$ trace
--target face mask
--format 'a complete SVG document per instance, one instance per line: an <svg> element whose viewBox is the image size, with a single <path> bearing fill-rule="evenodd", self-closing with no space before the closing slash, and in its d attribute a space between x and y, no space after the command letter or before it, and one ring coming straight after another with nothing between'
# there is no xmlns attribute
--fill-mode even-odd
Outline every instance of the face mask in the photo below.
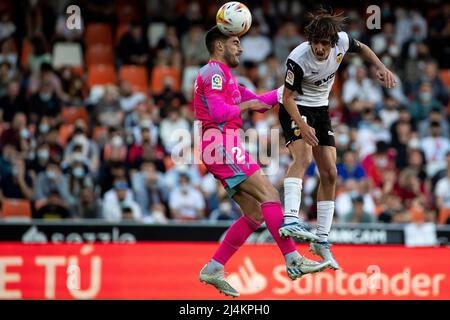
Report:
<svg viewBox="0 0 450 320"><path fill-rule="evenodd" d="M46 172L48 178L53 180L53 178L54 180L57 176L56 172L50 170Z"/></svg>
<svg viewBox="0 0 450 320"><path fill-rule="evenodd" d="M46 149L40 149L42 150L38 150L37 155L40 160L44 160L44 161L48 160L49 156L49 151Z"/></svg>
<svg viewBox="0 0 450 320"><path fill-rule="evenodd" d="M48 133L48 132L50 128L48 124L41 124L39 127L39 131L44 134Z"/></svg>
<svg viewBox="0 0 450 320"><path fill-rule="evenodd" d="M432 93L430 92L422 92L419 94L419 98L421 101L426 103L431 101L432 99Z"/></svg>
<svg viewBox="0 0 450 320"><path fill-rule="evenodd" d="M382 159L378 159L376 160L376 164L378 167L382 167L382 168L387 166L387 160L384 158L380 158Z"/></svg>
<svg viewBox="0 0 450 320"><path fill-rule="evenodd" d="M341 145L346 145L349 143L349 139L350 140L348 135L346 134L339 134L337 137L338 143Z"/></svg>
<svg viewBox="0 0 450 320"><path fill-rule="evenodd" d="M27 129L26 128L22 128L24 129L21 129L20 134L21 138L26 139L30 138L29 137L29 133Z"/></svg>
<svg viewBox="0 0 450 320"><path fill-rule="evenodd" d="M76 144L85 145L87 141L87 138L83 135L78 135L76 136L75 136L73 140L74 144Z"/></svg>
<svg viewBox="0 0 450 320"><path fill-rule="evenodd" d="M13 176L17 176L19 171L18 170L16 167L13 167L12 172Z"/></svg>
<svg viewBox="0 0 450 320"><path fill-rule="evenodd" d="M400 54L400 48L398 46L394 45L393 45L388 48L388 52L391 56L396 57Z"/></svg>
<svg viewBox="0 0 450 320"><path fill-rule="evenodd" d="M52 96L51 93L40 93L39 95L41 100L46 102L50 100Z"/></svg>
<svg viewBox="0 0 450 320"><path fill-rule="evenodd" d="M219 211L227 213L231 211L231 204L227 202L226 202L219 204Z"/></svg>
<svg viewBox="0 0 450 320"><path fill-rule="evenodd" d="M118 147L122 146L123 142L123 138L120 136L114 136L111 141L111 142L113 146Z"/></svg>
<svg viewBox="0 0 450 320"><path fill-rule="evenodd" d="M360 37L361 33L360 31L356 30L352 31L349 32L350 37L355 38L353 39L358 39Z"/></svg>
<svg viewBox="0 0 450 320"><path fill-rule="evenodd" d="M84 169L81 167L76 167L73 171L73 173L74 177L79 178L83 177L84 175Z"/></svg>

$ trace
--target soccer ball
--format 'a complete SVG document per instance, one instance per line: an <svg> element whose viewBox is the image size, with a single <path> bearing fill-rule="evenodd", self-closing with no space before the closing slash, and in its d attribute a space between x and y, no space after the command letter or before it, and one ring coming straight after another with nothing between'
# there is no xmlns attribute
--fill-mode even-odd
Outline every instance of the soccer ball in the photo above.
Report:
<svg viewBox="0 0 450 320"><path fill-rule="evenodd" d="M219 9L216 15L216 22L217 26L222 33L229 36L241 36L245 34L249 29L252 22L252 18L250 10L243 4L239 2L227 2Z"/></svg>

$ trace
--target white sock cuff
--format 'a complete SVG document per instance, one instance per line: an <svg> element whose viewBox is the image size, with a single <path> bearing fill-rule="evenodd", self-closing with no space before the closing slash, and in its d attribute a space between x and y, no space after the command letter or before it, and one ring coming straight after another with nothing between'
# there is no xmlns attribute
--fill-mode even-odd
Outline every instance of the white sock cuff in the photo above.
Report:
<svg viewBox="0 0 450 320"><path fill-rule="evenodd" d="M317 204L317 209L320 210L329 210L334 209L335 205L335 202L333 201L318 201Z"/></svg>
<svg viewBox="0 0 450 320"><path fill-rule="evenodd" d="M284 186L296 186L300 187L301 190L302 186L302 179L291 177L289 177L284 179Z"/></svg>

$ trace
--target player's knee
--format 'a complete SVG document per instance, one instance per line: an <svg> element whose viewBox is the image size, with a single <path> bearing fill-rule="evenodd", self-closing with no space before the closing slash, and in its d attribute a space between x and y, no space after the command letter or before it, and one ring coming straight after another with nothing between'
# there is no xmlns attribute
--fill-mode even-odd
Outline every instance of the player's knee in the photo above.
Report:
<svg viewBox="0 0 450 320"><path fill-rule="evenodd" d="M259 204L257 209L256 207L254 212L253 210L252 213L248 215L250 218L260 224L264 221L264 218L260 207Z"/></svg>
<svg viewBox="0 0 450 320"><path fill-rule="evenodd" d="M293 156L293 164L291 164L297 168L302 168L300 169L305 170L308 168L312 161L312 155L307 154L301 155L298 154Z"/></svg>
<svg viewBox="0 0 450 320"><path fill-rule="evenodd" d="M337 179L337 171L335 167L331 167L320 171L320 177L321 181L330 185L334 185L336 183Z"/></svg>
<svg viewBox="0 0 450 320"><path fill-rule="evenodd" d="M269 183L263 186L263 195L264 199L261 200L265 201L280 201L279 194L275 187Z"/></svg>

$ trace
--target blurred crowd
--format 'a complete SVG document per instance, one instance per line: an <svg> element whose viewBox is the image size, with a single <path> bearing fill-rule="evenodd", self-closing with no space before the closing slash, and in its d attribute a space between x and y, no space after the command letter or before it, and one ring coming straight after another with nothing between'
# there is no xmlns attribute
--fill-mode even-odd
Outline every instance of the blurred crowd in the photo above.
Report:
<svg viewBox="0 0 450 320"><path fill-rule="evenodd" d="M225 190L201 164L175 164L170 155L179 141L171 134L178 129L186 129L195 134L192 104L194 81L199 68L209 60L203 38L205 31L214 25L216 11L222 3L180 0L114 1L105 0L55 1L34 0L22 1L2 0L0 6L0 200L3 206L13 199L22 199L30 204L30 213L33 218L54 219L96 219L154 222L201 220L233 220L240 215L236 204L227 198ZM330 97L330 111L334 125L338 157L337 166L339 176L335 221L362 223L378 222L391 223L423 222L450 223L450 106L449 102L450 70L450 3L408 1L400 7L384 1L381 5L381 29L368 29L365 25L367 3L345 6L345 1L335 11L343 10L348 17L347 32L372 48L386 66L396 73L398 86L388 90L375 81L374 70L358 57L349 55L343 61ZM253 15L253 26L241 40L243 52L236 76L240 84L258 93L276 88L283 83L285 70L284 62L290 51L304 40L303 33L307 11L315 8L313 1L246 1ZM110 83L99 84L90 78L91 72L106 60L117 74L130 65L145 68L144 86L137 88L133 82L122 76ZM112 31L112 50L98 62L84 30L92 24L107 25ZM302 212L307 222L316 220L315 200L318 184L317 172L313 163L304 179ZM245 114L244 129L255 128L260 136L269 139L271 129L281 130L275 109L264 114ZM280 169L268 177L282 195L283 178L291 159L280 133L279 138L280 152ZM62 44L73 44L80 48L82 65L60 64L61 54L57 49ZM66 8L70 5L78 5L81 13L81 29L68 29ZM192 144L183 148L195 158L199 154ZM276 164L267 162L261 165L267 169Z"/></svg>

